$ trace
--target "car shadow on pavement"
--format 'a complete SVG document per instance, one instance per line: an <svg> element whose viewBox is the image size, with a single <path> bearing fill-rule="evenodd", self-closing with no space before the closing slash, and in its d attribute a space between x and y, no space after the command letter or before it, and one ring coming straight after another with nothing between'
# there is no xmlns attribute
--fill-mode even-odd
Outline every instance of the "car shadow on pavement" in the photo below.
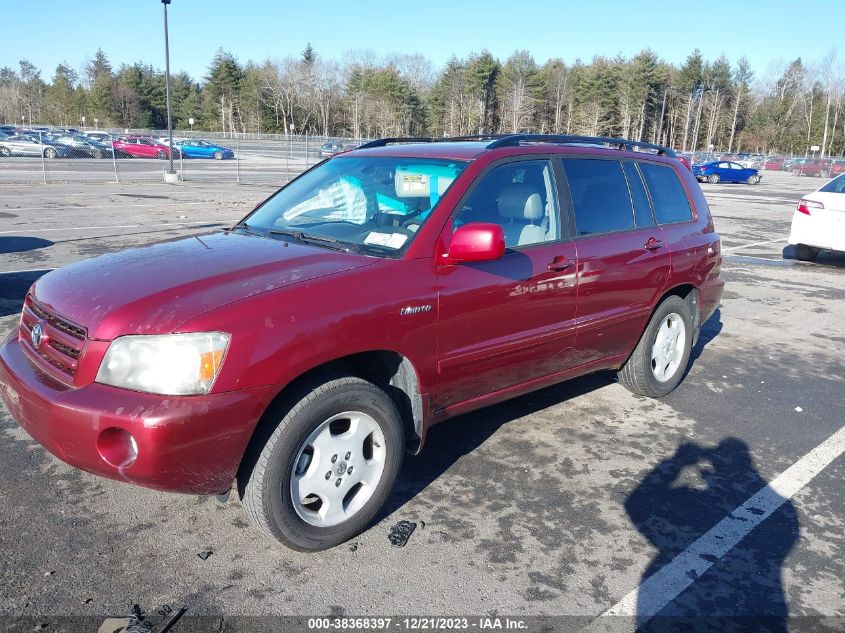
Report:
<svg viewBox="0 0 845 633"><path fill-rule="evenodd" d="M745 630L786 631L789 611L782 584L782 564L799 537L799 521L793 504L772 493L766 500L768 509L783 503L743 538L745 518L736 509L768 484L755 469L747 443L729 436L713 448L686 442L670 457L657 464L628 496L624 505L630 520L658 552L643 573L638 598L638 631L659 632L680 630L736 631ZM664 572L667 576L685 575L694 582L662 608L673 585L672 577L660 578L649 584L641 584L668 566L693 543L727 516L734 520L728 530L739 530L739 543L722 556L700 551L699 557L713 566L703 570L700 561L685 560L682 567ZM712 547L698 543L703 549L717 551L722 542L714 537ZM752 515L760 516L768 510L749 506Z"/></svg>
<svg viewBox="0 0 845 633"><path fill-rule="evenodd" d="M24 272L5 273L0 272L0 317L20 313L27 292L30 287L38 278L47 273L51 269L44 269Z"/></svg>
<svg viewBox="0 0 845 633"><path fill-rule="evenodd" d="M721 317L721 309L717 308L707 321L701 325L698 339L690 354L690 360L685 375L689 372L694 362L700 357L703 352L705 347L719 335L722 331L724 326Z"/></svg>
<svg viewBox="0 0 845 633"><path fill-rule="evenodd" d="M0 254L6 254L26 252L52 246L55 242L41 238L26 236L0 236Z"/></svg>
<svg viewBox="0 0 845 633"><path fill-rule="evenodd" d="M435 481L463 456L473 452L499 430L504 425L575 397L586 394L615 382L615 375L611 372L600 372L575 379L450 419L433 427L428 433L423 451L419 455L406 457L403 469L381 515L387 517L401 508Z"/></svg>
<svg viewBox="0 0 845 633"><path fill-rule="evenodd" d="M814 262L805 262L809 265L814 265L824 266L832 268L845 268L845 253L822 250L818 255ZM795 254L795 246L788 244L782 249L782 257L786 260L793 260L798 261Z"/></svg>

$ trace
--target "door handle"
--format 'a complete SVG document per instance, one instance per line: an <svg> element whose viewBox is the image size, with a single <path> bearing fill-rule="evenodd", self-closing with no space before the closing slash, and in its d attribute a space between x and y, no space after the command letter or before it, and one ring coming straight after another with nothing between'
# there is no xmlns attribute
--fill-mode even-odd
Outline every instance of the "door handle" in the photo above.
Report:
<svg viewBox="0 0 845 633"><path fill-rule="evenodd" d="M654 251L658 249L663 247L664 243L662 240L659 240L652 237L648 240L644 246L644 249L650 251Z"/></svg>
<svg viewBox="0 0 845 633"><path fill-rule="evenodd" d="M562 256L556 256L552 262L548 264L548 269L551 271L561 271L566 269L574 265L575 261L571 259L566 258Z"/></svg>

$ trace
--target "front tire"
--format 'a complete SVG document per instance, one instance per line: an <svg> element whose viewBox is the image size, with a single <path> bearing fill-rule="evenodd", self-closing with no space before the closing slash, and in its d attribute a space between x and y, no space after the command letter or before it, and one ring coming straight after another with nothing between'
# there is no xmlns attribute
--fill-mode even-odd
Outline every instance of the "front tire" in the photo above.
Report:
<svg viewBox="0 0 845 633"><path fill-rule="evenodd" d="M710 184L715 184L719 183L720 179L719 175L717 174L711 174L707 179Z"/></svg>
<svg viewBox="0 0 845 633"><path fill-rule="evenodd" d="M55 159L58 155L56 150L52 148L48 148L44 150L44 154L45 158L51 159Z"/></svg>
<svg viewBox="0 0 845 633"><path fill-rule="evenodd" d="M746 182L750 185L754 185L757 184L758 180L758 176L756 175L752 175L750 176L749 176Z"/></svg>
<svg viewBox="0 0 845 633"><path fill-rule="evenodd" d="M217 152L214 152L213 157L215 160L222 160L223 158L223 152L219 151L215 151Z"/></svg>
<svg viewBox="0 0 845 633"><path fill-rule="evenodd" d="M367 527L386 502L401 467L404 454L404 430L398 409L388 395L374 384L356 377L339 377L317 385L290 408L268 412L268 422L277 425L262 449L250 473L238 476L246 480L242 501L248 515L261 530L288 547L300 551L317 551L333 547L357 535Z"/></svg>
<svg viewBox="0 0 845 633"><path fill-rule="evenodd" d="M3 147L1 148L0 149L0 156L5 157L9 157L11 156L11 152L8 148L4 147Z"/></svg>
<svg viewBox="0 0 845 633"><path fill-rule="evenodd" d="M634 351L618 373L619 382L633 393L656 398L662 397L674 390L681 380L688 365L692 345L693 327L689 304L679 296L674 295L666 298L656 309Z"/></svg>
<svg viewBox="0 0 845 633"><path fill-rule="evenodd" d="M797 260L811 262L816 260L821 249L802 244L797 244L795 247L795 256Z"/></svg>

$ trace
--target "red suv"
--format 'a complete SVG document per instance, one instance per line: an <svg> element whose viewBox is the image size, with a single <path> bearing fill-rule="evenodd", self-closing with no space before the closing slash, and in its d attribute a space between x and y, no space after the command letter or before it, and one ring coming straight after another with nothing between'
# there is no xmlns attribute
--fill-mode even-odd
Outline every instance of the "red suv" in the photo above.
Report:
<svg viewBox="0 0 845 633"><path fill-rule="evenodd" d="M810 176L828 178L831 173L831 165L832 161L820 159L806 159L802 164L794 166L792 170L793 175L798 176Z"/></svg>
<svg viewBox="0 0 845 633"><path fill-rule="evenodd" d="M131 157L154 158L165 159L169 157L170 150L168 146L159 142L153 138L138 136L126 136L119 138L113 142L113 146L118 156ZM180 150L174 147L174 158L180 157Z"/></svg>
<svg viewBox="0 0 845 633"><path fill-rule="evenodd" d="M674 389L684 374L702 323L715 311L722 293L720 244L704 197L692 174L665 148L615 139L562 136L512 135L417 142L385 138L320 163L275 193L235 226L220 233L160 243L79 262L41 277L27 294L19 328L0 346L0 391L11 413L33 437L61 459L89 472L161 490L226 495L235 482L248 513L265 532L294 549L313 550L337 545L365 528L388 498L406 451L419 452L431 426L448 418L590 372L610 369L634 393L660 398Z"/></svg>

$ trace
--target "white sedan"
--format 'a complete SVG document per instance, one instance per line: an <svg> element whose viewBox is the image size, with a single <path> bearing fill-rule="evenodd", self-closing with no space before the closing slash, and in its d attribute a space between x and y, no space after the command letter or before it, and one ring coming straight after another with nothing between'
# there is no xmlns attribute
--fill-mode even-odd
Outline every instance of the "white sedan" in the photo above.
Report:
<svg viewBox="0 0 845 633"><path fill-rule="evenodd" d="M788 240L789 244L795 245L795 257L806 262L815 260L820 250L828 250L845 252L845 174L842 174L812 193L806 195L801 199L792 219L791 230Z"/></svg>

